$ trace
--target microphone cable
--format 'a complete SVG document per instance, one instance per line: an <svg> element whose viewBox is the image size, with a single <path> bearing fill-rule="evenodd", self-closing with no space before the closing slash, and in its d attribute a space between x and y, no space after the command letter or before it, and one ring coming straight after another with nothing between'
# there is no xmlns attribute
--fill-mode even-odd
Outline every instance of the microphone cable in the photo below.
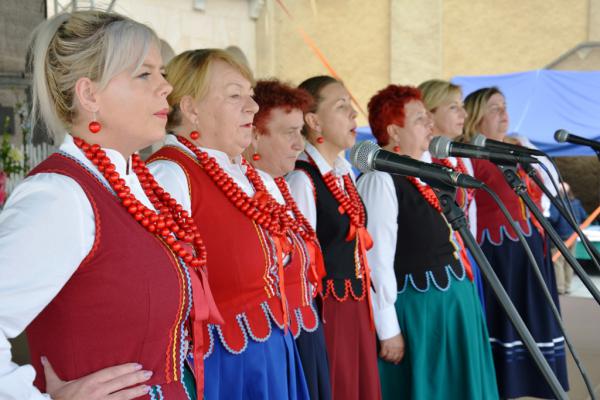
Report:
<svg viewBox="0 0 600 400"><path fill-rule="evenodd" d="M567 334L559 312L549 291L541 273L539 266L525 238L514 220L496 193L488 186L484 184L481 188L491 196L502 212L512 228L517 234L519 240L523 246L537 280L556 320L557 320L560 330L579 370L592 400L596 400L593 388L589 379L585 368L581 362L578 355Z"/></svg>

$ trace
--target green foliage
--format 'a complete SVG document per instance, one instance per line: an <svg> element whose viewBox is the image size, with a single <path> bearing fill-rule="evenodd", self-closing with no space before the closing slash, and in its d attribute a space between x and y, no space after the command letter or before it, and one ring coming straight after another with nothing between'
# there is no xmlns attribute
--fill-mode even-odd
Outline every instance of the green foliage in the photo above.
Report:
<svg viewBox="0 0 600 400"><path fill-rule="evenodd" d="M10 117L6 117L3 126L2 138L0 142L0 171L3 171L7 175L19 173L24 171L23 154L15 147L11 144L11 136L8 129L11 123Z"/></svg>

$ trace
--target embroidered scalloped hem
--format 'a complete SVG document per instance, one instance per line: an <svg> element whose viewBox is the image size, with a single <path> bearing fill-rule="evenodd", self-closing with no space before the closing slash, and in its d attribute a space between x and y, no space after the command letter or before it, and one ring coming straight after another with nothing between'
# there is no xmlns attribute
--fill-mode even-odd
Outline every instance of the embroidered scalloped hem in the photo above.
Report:
<svg viewBox="0 0 600 400"><path fill-rule="evenodd" d="M318 314L311 302L309 305L297 308L296 308L292 314L292 318L296 319L296 324L293 323L293 320L290 324L291 329L290 329L294 339L297 339L300 335L302 331L308 332L312 332L316 331L319 325L319 321ZM303 317L303 311L307 311L309 313L308 318Z"/></svg>
<svg viewBox="0 0 600 400"><path fill-rule="evenodd" d="M478 236L478 244L481 245L487 240L490 243L496 246L499 246L503 244L505 239L506 238L514 242L520 241L517 234L512 235L509 232L509 227L505 225L500 225L499 230L492 234L488 228L484 228ZM522 234L526 237L532 236L532 227L531 220L527 218L527 230L523 229L521 223L517 222L517 226Z"/></svg>
<svg viewBox="0 0 600 400"><path fill-rule="evenodd" d="M466 274L464 266L460 262L459 267L459 274L449 265L443 267L447 277L447 282L445 286L438 281L432 271L425 271L426 285L424 288L417 285L413 276L413 274L406 274L403 278L404 282L398 292L399 294L404 292L407 288L409 284L417 291L422 293L426 292L432 288L432 286L441 291L447 291L450 287L452 283L452 277L459 281L465 280Z"/></svg>
<svg viewBox="0 0 600 400"><path fill-rule="evenodd" d="M222 325L211 324L207 324L207 333L209 345L204 354L204 359L207 359L212 353L214 349L215 339L214 335L216 335L223 346L229 352L236 355L244 352L248 345L248 340L251 339L256 342L266 342L270 338L274 324L283 331L285 327L285 323L279 322L273 313L266 300L258 306L264 315L265 326L262 327L265 332L259 333L259 327L255 326L253 330L252 324L249 320L246 312L241 313L236 315L234 320L228 321L231 324L236 324L239 329L232 330L229 325L225 334ZM238 333L239 337L235 337ZM225 337L228 336L229 340Z"/></svg>
<svg viewBox="0 0 600 400"><path fill-rule="evenodd" d="M364 284L364 280L360 279L361 285L361 294L359 295L356 294L352 286L352 279L344 279L344 291L343 295L339 295L336 291L333 279L328 279L325 285L325 289L323 294L323 301L331 294L336 301L343 302L351 298L356 301L362 301L366 299L366 292Z"/></svg>

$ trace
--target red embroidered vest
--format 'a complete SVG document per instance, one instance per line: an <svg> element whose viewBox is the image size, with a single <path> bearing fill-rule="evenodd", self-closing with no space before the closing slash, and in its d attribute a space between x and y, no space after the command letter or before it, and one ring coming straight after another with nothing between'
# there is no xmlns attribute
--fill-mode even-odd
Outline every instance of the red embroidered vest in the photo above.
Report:
<svg viewBox="0 0 600 400"><path fill-rule="evenodd" d="M308 264L306 248L303 242L294 235L291 257L285 267L283 277L279 276L275 246L268 233L256 224L232 203L199 165L195 157L183 150L173 146L165 146L149 158L149 163L159 160L175 162L185 172L191 197L191 212L206 245L208 257L208 277L213 296L225 323L217 325L207 325L207 330L212 344L216 334L225 348L233 354L244 352L249 337L260 342L267 340L270 336L273 321L282 329L288 324L296 335L300 326L309 331L314 329L318 321L306 295L308 288L304 289ZM279 285L280 278L284 278L286 295L289 303L291 321L285 321ZM212 346L205 353L207 358L212 351Z"/></svg>
<svg viewBox="0 0 600 400"><path fill-rule="evenodd" d="M512 217L517 223L524 235L531 235L531 228L529 216L529 212L522 201L508 184L499 168L494 164L486 160L472 159L475 178L485 183L494 191L495 191L510 213ZM475 196L477 207L477 225L478 242L481 243L486 239L495 244L499 244L503 242L504 236L508 236L513 241L518 240L516 233L510 226L499 208L490 196L484 190L477 190Z"/></svg>
<svg viewBox="0 0 600 400"><path fill-rule="evenodd" d="M184 331L192 304L189 272L178 263L168 247L138 224L118 202L116 196L88 170L76 161L63 154L53 154L29 174L56 173L70 177L80 185L90 202L94 213L96 231L93 247L76 271L56 296L26 329L32 358L37 375L35 383L40 390L45 391L44 373L39 360L41 355L46 355L61 379L72 380L104 368L130 362L138 362L147 370L153 371L153 377L145 383L153 388L147 398L160 393L164 399L190 399L182 382L184 363Z"/></svg>

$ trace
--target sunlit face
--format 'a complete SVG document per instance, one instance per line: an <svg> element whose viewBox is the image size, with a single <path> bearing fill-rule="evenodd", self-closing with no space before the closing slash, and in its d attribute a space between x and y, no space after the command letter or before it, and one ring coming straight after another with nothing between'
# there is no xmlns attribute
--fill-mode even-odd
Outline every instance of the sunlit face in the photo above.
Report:
<svg viewBox="0 0 600 400"><path fill-rule="evenodd" d="M460 92L457 91L450 94L447 100L436 108L432 114L434 125L434 135L442 135L453 139L461 135L463 130L464 124L467 114L463 106L462 97Z"/></svg>
<svg viewBox="0 0 600 400"><path fill-rule="evenodd" d="M432 119L422 102L418 100L413 100L405 104L404 108L405 116L405 121L404 126L398 128L397 142L403 153L411 155L419 155L428 150L429 142L431 141L433 124Z"/></svg>
<svg viewBox="0 0 600 400"><path fill-rule="evenodd" d="M196 103L198 119L197 126L201 134L200 144L205 147L221 151L232 157L240 156L245 148L250 145L252 137L252 124L254 116L259 108L257 104L253 99L253 90L250 82L236 69L225 62L219 60L210 65L208 77L210 81L206 95Z"/></svg>
<svg viewBox="0 0 600 400"><path fill-rule="evenodd" d="M167 120L168 108L167 96L173 89L163 76L164 70L159 50L156 46L151 46L139 70L125 70L111 79L106 87L97 94L98 104L97 118L102 123L102 132L98 135L113 135L113 142L118 145L110 146L125 153L130 154L163 139Z"/></svg>
<svg viewBox="0 0 600 400"><path fill-rule="evenodd" d="M353 106L349 92L342 84L335 82L327 85L320 91L321 102L316 113L319 123L320 133L329 144L337 148L341 151L350 148L355 144L356 138L356 120L357 113Z"/></svg>
<svg viewBox="0 0 600 400"><path fill-rule="evenodd" d="M490 139L502 141L506 135L508 129L509 121L505 100L503 95L497 93L492 95L485 106L485 112L482 120L477 128L483 135Z"/></svg>
<svg viewBox="0 0 600 400"><path fill-rule="evenodd" d="M289 112L281 108L275 108L270 111L266 125L266 132L258 135L257 143L256 147L261 156L260 160L255 162L256 167L268 173L274 177L283 176L294 169L296 160L299 155L304 149L304 140L301 132L303 125L303 112L298 109L293 109Z"/></svg>

